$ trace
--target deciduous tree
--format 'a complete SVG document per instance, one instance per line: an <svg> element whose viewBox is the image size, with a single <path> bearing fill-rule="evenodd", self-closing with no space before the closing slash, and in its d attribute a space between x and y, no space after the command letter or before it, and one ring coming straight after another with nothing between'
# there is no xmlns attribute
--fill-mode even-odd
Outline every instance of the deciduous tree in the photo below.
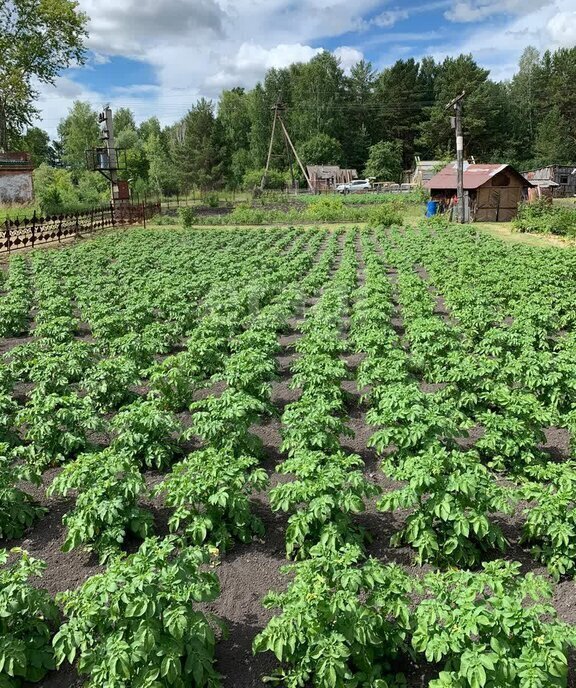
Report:
<svg viewBox="0 0 576 688"><path fill-rule="evenodd" d="M86 36L86 15L80 11L76 0L4 0L0 6L0 151L8 147L9 137L21 131L22 127L30 123L37 111L34 102L38 94L38 84L52 84L63 69L74 63L82 63L84 59L84 40Z"/></svg>

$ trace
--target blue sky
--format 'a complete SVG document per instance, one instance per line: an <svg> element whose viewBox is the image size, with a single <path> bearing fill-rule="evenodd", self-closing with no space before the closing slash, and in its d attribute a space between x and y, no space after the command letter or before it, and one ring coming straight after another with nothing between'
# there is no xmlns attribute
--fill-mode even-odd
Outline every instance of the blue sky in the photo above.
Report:
<svg viewBox="0 0 576 688"><path fill-rule="evenodd" d="M462 52L473 54L480 64L490 69L494 79L509 79L525 46L532 45L542 50L576 45L576 0L406 0L402 3L383 0L79 0L80 6L90 16L89 60L83 68L70 69L59 78L55 87L43 88L40 103L42 125L54 135L57 124L75 99L89 100L96 109L109 102L113 107L130 106L139 121L156 114L165 125L178 119L200 96L216 99L220 90L237 85L252 87L270 67L284 67L294 61L307 61L323 48L335 53L346 70L363 57L380 69L401 58L431 56L439 60Z"/></svg>

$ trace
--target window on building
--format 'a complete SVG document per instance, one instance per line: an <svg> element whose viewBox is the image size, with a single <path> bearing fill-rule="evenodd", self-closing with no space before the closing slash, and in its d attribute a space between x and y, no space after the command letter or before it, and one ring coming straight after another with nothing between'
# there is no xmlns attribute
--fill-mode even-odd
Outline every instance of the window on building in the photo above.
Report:
<svg viewBox="0 0 576 688"><path fill-rule="evenodd" d="M559 183L562 185L566 185L569 183L569 179L568 175L560 175L560 178Z"/></svg>

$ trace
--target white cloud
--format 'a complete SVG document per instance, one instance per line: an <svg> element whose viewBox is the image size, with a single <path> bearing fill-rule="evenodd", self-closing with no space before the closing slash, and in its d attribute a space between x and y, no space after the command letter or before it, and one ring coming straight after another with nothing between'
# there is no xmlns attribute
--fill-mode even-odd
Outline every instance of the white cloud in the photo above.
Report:
<svg viewBox="0 0 576 688"><path fill-rule="evenodd" d="M341 46L333 51L334 56L340 60L341 66L345 73L349 73L352 67L365 57L359 49L347 46Z"/></svg>
<svg viewBox="0 0 576 688"><path fill-rule="evenodd" d="M211 87L215 87L219 90L232 87L239 83L251 85L257 81L270 68L284 68L295 62L307 62L322 50L299 44L281 44L269 49L254 43L243 43L232 57L224 56L220 61L220 69L215 73L207 77L205 83Z"/></svg>
<svg viewBox="0 0 576 688"><path fill-rule="evenodd" d="M145 55L149 46L166 40L171 41L207 36L212 39L223 34L223 26L226 16L216 0L81 0L80 5L90 18L88 46L95 51L105 54L117 54L131 57Z"/></svg>
<svg viewBox="0 0 576 688"><path fill-rule="evenodd" d="M410 15L410 12L406 10L390 10L381 13L372 19L371 24L380 28L388 28L394 26L399 21L407 19Z"/></svg>
<svg viewBox="0 0 576 688"><path fill-rule="evenodd" d="M431 46L427 52L437 59L442 59L447 56L463 53L472 53L479 63L491 70L491 78L498 80L510 79L517 69L518 61L523 51L529 44L541 51L563 47L570 47L576 45L573 4L574 0L555 0L545 3L541 2L528 4L525 0L525 7L533 8L505 22L499 22L498 26L490 25L474 29L462 40L439 46ZM501 1L506 5L506 0Z"/></svg>
<svg viewBox="0 0 576 688"><path fill-rule="evenodd" d="M546 4L546 0L457 0L449 10L445 12L445 17L449 20L455 22L476 22L484 20L494 15L501 14L525 14Z"/></svg>
<svg viewBox="0 0 576 688"><path fill-rule="evenodd" d="M569 48L576 45L576 11L561 11L551 17L547 24L547 31L554 47L562 47Z"/></svg>

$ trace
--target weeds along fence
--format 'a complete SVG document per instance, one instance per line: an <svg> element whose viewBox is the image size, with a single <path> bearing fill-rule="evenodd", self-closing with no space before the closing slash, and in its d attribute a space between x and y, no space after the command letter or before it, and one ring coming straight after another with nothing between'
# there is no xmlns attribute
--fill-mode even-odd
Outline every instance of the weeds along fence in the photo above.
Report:
<svg viewBox="0 0 576 688"><path fill-rule="evenodd" d="M89 235L104 229L139 224L144 224L160 212L160 203L135 204L131 203L123 205L109 205L93 209L85 212L46 216L38 216L35 211L32 218L17 219L13 220L7 219L0 226L0 254L9 253L13 251L62 241L67 239Z"/></svg>

